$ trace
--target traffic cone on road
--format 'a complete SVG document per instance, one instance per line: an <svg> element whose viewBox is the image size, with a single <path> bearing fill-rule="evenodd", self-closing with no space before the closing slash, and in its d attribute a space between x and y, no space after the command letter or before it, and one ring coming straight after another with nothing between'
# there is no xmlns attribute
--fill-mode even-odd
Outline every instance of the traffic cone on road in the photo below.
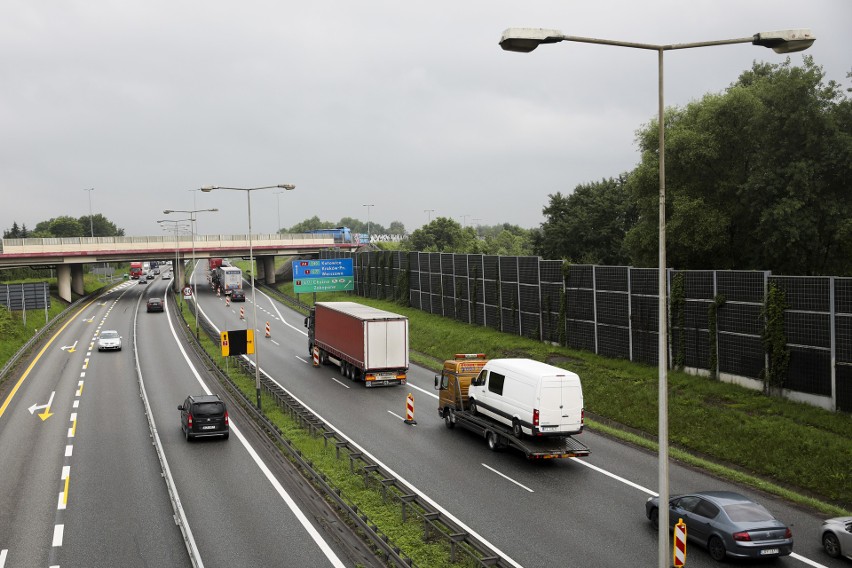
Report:
<svg viewBox="0 0 852 568"><path fill-rule="evenodd" d="M410 392L407 397L406 404L406 418L403 423L411 425L418 424L414 418L414 400L413 396Z"/></svg>

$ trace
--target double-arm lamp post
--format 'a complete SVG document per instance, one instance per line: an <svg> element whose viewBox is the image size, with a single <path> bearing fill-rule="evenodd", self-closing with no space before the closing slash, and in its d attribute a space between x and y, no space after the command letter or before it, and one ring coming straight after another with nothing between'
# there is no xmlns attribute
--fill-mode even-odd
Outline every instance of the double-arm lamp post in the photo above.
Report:
<svg viewBox="0 0 852 568"><path fill-rule="evenodd" d="M658 358L659 378L658 391L659 433L659 458L658 473L659 493L658 566L664 568L669 565L669 532L668 441L667 334L665 233L666 229L665 203L664 72L664 52L685 49L745 43L771 48L777 53L789 53L805 50L814 43L815 38L809 29L798 29L759 33L753 36L724 40L677 44L659 45L564 35L559 30L526 28L510 28L505 30L499 43L503 50L529 53L540 45L565 41L606 45L656 51L658 55L659 200L659 236L658 325L659 333Z"/></svg>
<svg viewBox="0 0 852 568"><path fill-rule="evenodd" d="M269 189L274 189L293 190L296 186L292 184L280 184L276 185L247 188L216 186L203 186L200 191L207 193L217 189L225 190L242 191L246 192L247 197L248 215L248 226L249 250L251 273L252 300L253 318L255 329L257 329L257 325L255 279L256 268L253 255L251 211L251 192L256 190ZM261 390L259 370L259 345L256 341L254 350L255 358L256 404L258 409L261 410Z"/></svg>
<svg viewBox="0 0 852 568"><path fill-rule="evenodd" d="M190 215L192 239L192 271L190 274L190 282L193 287L193 302L195 306L195 334L197 339L199 335L198 318L197 279L194 278L196 261L195 260L195 223L196 219L195 215L200 212L217 212L218 208L210 208L208 209L178 210L167 209L163 211L164 214L179 213L186 213Z"/></svg>

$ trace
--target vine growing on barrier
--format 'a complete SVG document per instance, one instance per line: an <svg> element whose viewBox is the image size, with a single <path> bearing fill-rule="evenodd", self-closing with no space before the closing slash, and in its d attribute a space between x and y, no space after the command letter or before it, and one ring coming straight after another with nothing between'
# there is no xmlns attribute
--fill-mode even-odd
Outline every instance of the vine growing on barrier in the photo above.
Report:
<svg viewBox="0 0 852 568"><path fill-rule="evenodd" d="M770 283L767 290L766 301L761 314L764 319L765 325L762 335L762 339L767 355L767 367L760 373L764 384L766 394L773 394L782 387L789 367L790 356L784 324L784 312L789 307L786 297L786 293L774 283Z"/></svg>
<svg viewBox="0 0 852 568"><path fill-rule="evenodd" d="M718 340L717 333L718 325L717 321L718 315L718 310L723 307L726 301L726 297L722 294L717 294L708 308L709 350L709 367L711 378L717 380L719 375L718 364Z"/></svg>
<svg viewBox="0 0 852 568"><path fill-rule="evenodd" d="M681 272L677 272L672 279L672 286L670 299L671 307L671 334L673 342L673 368L681 370L684 368L685 354L684 327L685 327L685 275ZM678 334L674 333L677 328Z"/></svg>

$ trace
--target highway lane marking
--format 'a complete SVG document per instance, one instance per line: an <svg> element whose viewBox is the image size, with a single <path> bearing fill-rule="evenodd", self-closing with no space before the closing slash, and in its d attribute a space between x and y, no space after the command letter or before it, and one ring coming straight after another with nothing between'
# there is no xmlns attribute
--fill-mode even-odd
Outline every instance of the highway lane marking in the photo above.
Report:
<svg viewBox="0 0 852 568"><path fill-rule="evenodd" d="M65 453L65 457L71 457L73 453L73 445L66 445Z"/></svg>
<svg viewBox="0 0 852 568"><path fill-rule="evenodd" d="M274 344L278 346L280 346L280 344L274 340L270 339L270 341Z"/></svg>
<svg viewBox="0 0 852 568"><path fill-rule="evenodd" d="M12 389L0 408L0 417L1 419L20 387L43 355L54 341L76 318L70 318L50 339L30 364ZM95 301L94 299L80 309L80 311L84 310Z"/></svg>
<svg viewBox="0 0 852 568"><path fill-rule="evenodd" d="M89 362L89 358L85 358L84 361L82 368L85 370L87 369Z"/></svg>
<svg viewBox="0 0 852 568"><path fill-rule="evenodd" d="M794 552L790 554L790 557L800 561L816 568L829 568L825 565L819 563L797 554Z"/></svg>
<svg viewBox="0 0 852 568"><path fill-rule="evenodd" d="M59 497L57 509L60 510L65 510L67 506L68 493L70 481L70 466L63 466L62 470L61 479L64 480L64 487L63 491L59 493Z"/></svg>
<svg viewBox="0 0 852 568"><path fill-rule="evenodd" d="M75 400L73 403L73 408L78 408L79 404L79 400Z"/></svg>
<svg viewBox="0 0 852 568"><path fill-rule="evenodd" d="M650 489L644 487L627 479L610 472L578 458L569 458L576 462L607 476L639 490L649 495L659 497L658 493Z"/></svg>
<svg viewBox="0 0 852 568"><path fill-rule="evenodd" d="M34 404L30 407L28 409L31 414L34 414L36 410L40 409L44 409L44 412L38 414L42 421L46 421L49 417L53 415L50 411L51 406L55 395L55 391L52 391L48 402L44 405L40 405Z"/></svg>
<svg viewBox="0 0 852 568"><path fill-rule="evenodd" d="M68 429L68 438L71 438L75 437L77 421L77 414L72 412L71 417L72 427Z"/></svg>
<svg viewBox="0 0 852 568"><path fill-rule="evenodd" d="M64 524L57 524L54 528L54 533L53 537L52 546L57 547L62 546L64 533Z"/></svg>
<svg viewBox="0 0 852 568"><path fill-rule="evenodd" d="M487 469L520 487L531 493L535 491L508 476L493 468L484 463L480 464Z"/></svg>
<svg viewBox="0 0 852 568"><path fill-rule="evenodd" d="M392 411L388 410L387 411L388 413L402 421L406 420L405 419L405 418L400 415L399 415ZM416 424L411 424L414 425Z"/></svg>
<svg viewBox="0 0 852 568"><path fill-rule="evenodd" d="M79 341L75 341L74 344L73 344L69 346L65 346L61 347L61 350L66 351L67 349L67 353L72 353L76 351L76 346L78 342Z"/></svg>
<svg viewBox="0 0 852 568"><path fill-rule="evenodd" d="M306 531L331 564L336 568L345 568L344 564L290 496L278 480L269 469L237 427L232 419L230 423L231 430L240 441L261 471ZM192 363L176 333L172 320L168 317L168 323L176 344L183 357L197 381L206 394L211 394L211 392ZM218 334L220 331L197 303L202 314L214 328Z"/></svg>
<svg viewBox="0 0 852 568"><path fill-rule="evenodd" d="M0 568L3 568L5 565L8 549L2 549L4 550L0 550Z"/></svg>
<svg viewBox="0 0 852 568"><path fill-rule="evenodd" d="M331 377L332 380L339 384L347 389L351 388L350 387L350 386L345 384L339 380L334 377Z"/></svg>
<svg viewBox="0 0 852 568"><path fill-rule="evenodd" d="M308 361L303 358L299 356L295 356L296 358L305 363L309 363L309 361Z"/></svg>
<svg viewBox="0 0 852 568"><path fill-rule="evenodd" d="M82 395L84 384L84 380L83 382L82 380L78 382L78 388L75 394L78 397Z"/></svg>

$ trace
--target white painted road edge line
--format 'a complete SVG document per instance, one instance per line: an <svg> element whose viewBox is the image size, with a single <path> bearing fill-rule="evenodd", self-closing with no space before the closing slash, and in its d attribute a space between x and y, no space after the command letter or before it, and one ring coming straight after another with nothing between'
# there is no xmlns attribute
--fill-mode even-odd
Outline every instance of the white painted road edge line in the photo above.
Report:
<svg viewBox="0 0 852 568"><path fill-rule="evenodd" d="M231 428L261 471L266 477L326 557L335 568L346 568L345 564L341 561L294 501L238 429L233 420L230 420ZM187 355L175 332L171 319L169 318L169 323L174 339L196 379L207 394L212 393L202 379ZM211 321L198 304L199 309L209 323ZM211 323L218 333L221 331Z"/></svg>
<svg viewBox="0 0 852 568"><path fill-rule="evenodd" d="M347 389L350 389L350 386L345 384L339 380L334 377L331 377L331 379L340 385Z"/></svg>
<svg viewBox="0 0 852 568"><path fill-rule="evenodd" d="M2 549L4 550L0 550L0 568L4 568L8 552L8 549Z"/></svg>
<svg viewBox="0 0 852 568"><path fill-rule="evenodd" d="M522 484L506 475L491 467L484 463L481 463L482 466L507 480L524 489L531 493L534 493L534 490Z"/></svg>
<svg viewBox="0 0 852 568"><path fill-rule="evenodd" d="M635 488L651 496L657 497L658 493L633 482L603 469L579 458L570 458L575 462L587 467L623 483L627 485Z"/></svg>

